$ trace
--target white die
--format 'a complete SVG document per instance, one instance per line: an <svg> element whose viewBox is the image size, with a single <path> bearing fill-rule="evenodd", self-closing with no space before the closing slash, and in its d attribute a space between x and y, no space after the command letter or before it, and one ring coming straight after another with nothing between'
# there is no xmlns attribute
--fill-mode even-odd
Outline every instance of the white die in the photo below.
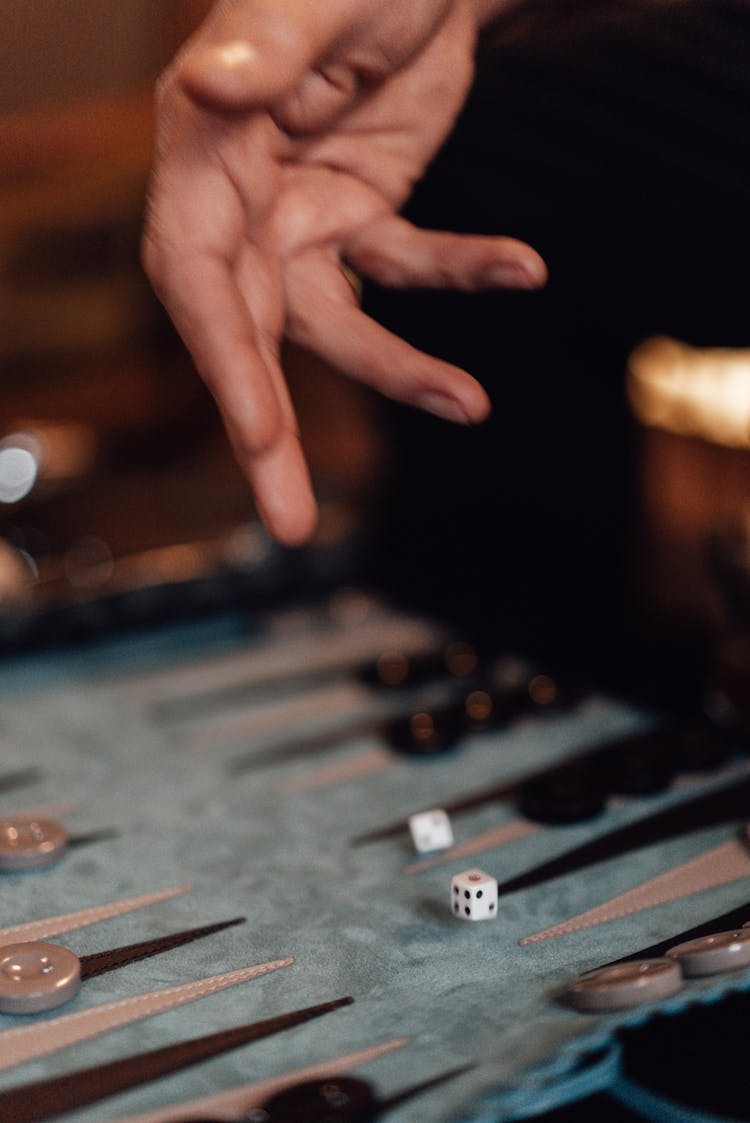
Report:
<svg viewBox="0 0 750 1123"><path fill-rule="evenodd" d="M451 910L458 918L474 921L494 918L497 914L498 884L496 879L479 869L470 869L453 876L451 884Z"/></svg>
<svg viewBox="0 0 750 1123"><path fill-rule="evenodd" d="M445 849L453 845L454 840L450 820L446 812L441 809L435 809L414 814L409 818L409 826L415 848L420 853Z"/></svg>

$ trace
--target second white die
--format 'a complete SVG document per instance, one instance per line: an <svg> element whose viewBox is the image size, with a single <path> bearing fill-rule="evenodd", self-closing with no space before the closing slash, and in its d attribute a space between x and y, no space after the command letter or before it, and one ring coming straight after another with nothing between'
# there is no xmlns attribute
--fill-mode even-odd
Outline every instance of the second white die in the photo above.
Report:
<svg viewBox="0 0 750 1123"><path fill-rule="evenodd" d="M451 884L451 910L458 918L474 921L494 918L497 914L498 884L495 878L479 869L470 869L453 876Z"/></svg>
<svg viewBox="0 0 750 1123"><path fill-rule="evenodd" d="M443 809L434 809L414 814L409 819L409 826L413 842L417 851L421 853L445 849L453 845L454 839L449 817Z"/></svg>

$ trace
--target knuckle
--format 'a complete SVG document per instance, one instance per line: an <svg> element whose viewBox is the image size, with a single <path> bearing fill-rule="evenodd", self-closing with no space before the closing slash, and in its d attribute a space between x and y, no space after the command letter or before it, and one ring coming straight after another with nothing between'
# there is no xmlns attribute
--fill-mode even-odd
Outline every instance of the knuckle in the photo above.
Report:
<svg viewBox="0 0 750 1123"><path fill-rule="evenodd" d="M306 301L296 302L290 301L287 311L287 318L285 328L285 333L291 341L303 346L311 343L315 338L314 328L316 321L315 313Z"/></svg>
<svg viewBox="0 0 750 1123"><path fill-rule="evenodd" d="M365 273L387 287L397 287L403 280L403 270L397 261L385 251L374 246L370 246L359 254L359 265Z"/></svg>
<svg viewBox="0 0 750 1123"><path fill-rule="evenodd" d="M247 464L258 459L274 449L280 438L280 428L279 419L271 414L259 414L253 418L251 430L246 427L235 429L232 442L234 453L240 464Z"/></svg>
<svg viewBox="0 0 750 1123"><path fill-rule="evenodd" d="M297 19L289 18L276 5L270 5L257 11L253 39L261 45L261 50L268 52L270 57L293 58L305 54L307 47L306 27Z"/></svg>

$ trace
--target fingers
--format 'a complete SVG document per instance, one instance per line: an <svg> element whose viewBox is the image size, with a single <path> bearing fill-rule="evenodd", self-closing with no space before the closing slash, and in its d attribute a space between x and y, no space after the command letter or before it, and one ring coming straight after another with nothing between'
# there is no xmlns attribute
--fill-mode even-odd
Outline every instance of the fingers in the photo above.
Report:
<svg viewBox="0 0 750 1123"><path fill-rule="evenodd" d="M271 534L285 545L298 545L311 536L316 523L316 507L290 401L267 345L260 340L228 264L217 255L181 255L178 262L149 242L143 252L148 273L220 409L237 460L253 488L258 511Z"/></svg>
<svg viewBox="0 0 750 1123"><path fill-rule="evenodd" d="M170 252L147 244L144 250L144 261L150 278L171 316L197 367L225 416L231 419L236 441L249 454L265 451L276 441L281 423L280 407L272 381L258 350L254 325L238 292L229 264L218 255L204 251L191 253L187 246L174 256Z"/></svg>
<svg viewBox="0 0 750 1123"><path fill-rule="evenodd" d="M538 253L525 243L512 238L457 234L419 229L401 218L390 216L377 221L348 242L345 248L345 256L357 270L386 286L448 288L472 291L497 287L523 289L534 289L542 286L547 280L546 266Z"/></svg>
<svg viewBox="0 0 750 1123"><path fill-rule="evenodd" d="M337 275L326 278L317 274L315 285L304 276L289 276L287 287L289 302L288 331L292 339L319 355L334 367L371 386L387 396L426 410L444 419L468 425L482 422L490 412L490 402L481 385L462 369L423 353L380 326L357 307L348 283L340 272L332 270Z"/></svg>
<svg viewBox="0 0 750 1123"><path fill-rule="evenodd" d="M280 431L278 441L266 452L249 456L236 450L231 424L227 426L237 458L251 485L259 515L271 535L285 546L298 546L308 541L313 534L317 523L317 507L304 454L296 432L285 427Z"/></svg>

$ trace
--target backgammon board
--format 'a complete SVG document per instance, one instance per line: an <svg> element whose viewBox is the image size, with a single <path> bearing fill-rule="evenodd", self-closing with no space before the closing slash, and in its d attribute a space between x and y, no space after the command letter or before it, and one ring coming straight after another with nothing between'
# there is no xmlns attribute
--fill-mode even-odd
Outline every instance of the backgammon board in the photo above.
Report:
<svg viewBox="0 0 750 1123"><path fill-rule="evenodd" d="M497 653L480 683L418 656L444 650L452 638L440 623L409 615L362 591L344 590L247 618L232 613L5 659L0 700L0 816L62 822L73 845L43 868L0 871L0 945L40 938L29 923L114 905L96 924L62 920L37 930L87 962L97 953L243 917L243 922L87 979L64 1005L43 1012L0 1014L0 1093L51 1078L61 1090L92 1085L87 1070L150 1050L339 999L354 999L305 1023L64 1113L82 1123L265 1119L260 1105L286 1083L345 1074L370 1083L384 1117L396 1123L525 1119L606 1088L618 1090L618 1030L648 1022L657 1009L674 1015L749 985L750 971L741 968L686 980L676 992L630 1008L583 1013L570 1002L570 986L581 973L678 935L746 902L750 873L736 809L584 867L504 894L503 883L583 843L714 790L732 789L746 778L746 759L729 744L710 760L685 757L659 783L632 776L597 807L573 814L557 786L543 788L547 811L534 817L541 791L516 783L606 746L643 746L664 717L585 686L566 692L550 672L513 652ZM451 877L475 867L501 883L496 917L475 924L456 917L451 907ZM417 854L405 821L416 810L449 808L455 844L445 852ZM412 667L431 668L389 688L374 671L377 656L394 651L410 655ZM480 707L489 680L500 697L516 699L493 723ZM167 992L162 1011L145 1017L152 992ZM70 1102L46 1090L49 1118ZM117 903L155 896L126 912ZM93 1030L84 1029L94 1007L102 1010ZM17 1119L0 1098L0 1120Z"/></svg>

